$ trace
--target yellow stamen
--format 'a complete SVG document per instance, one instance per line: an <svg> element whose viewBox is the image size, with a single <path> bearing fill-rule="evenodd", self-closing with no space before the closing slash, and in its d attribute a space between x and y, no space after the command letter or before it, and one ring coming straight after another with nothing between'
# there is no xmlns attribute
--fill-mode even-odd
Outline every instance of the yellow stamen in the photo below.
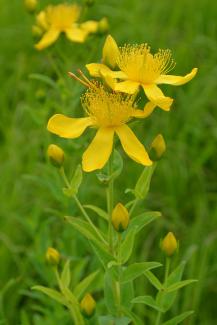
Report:
<svg viewBox="0 0 217 325"><path fill-rule="evenodd" d="M131 96L125 96L123 99L123 95L119 93L109 93L105 91L102 85L94 84L93 82L94 87L89 88L87 92L81 97L82 104L88 115L92 117L97 127L116 127L121 125L125 123L129 120L133 113L134 109L133 104L134 98Z"/></svg>
<svg viewBox="0 0 217 325"><path fill-rule="evenodd" d="M120 48L120 53L118 58L117 63L120 69L127 75L129 79L143 84L150 84L154 82L161 74L165 74L174 68L175 64L171 57L171 50L159 50L157 54L152 55L150 52L150 47L146 44L142 44L140 45L126 45Z"/></svg>

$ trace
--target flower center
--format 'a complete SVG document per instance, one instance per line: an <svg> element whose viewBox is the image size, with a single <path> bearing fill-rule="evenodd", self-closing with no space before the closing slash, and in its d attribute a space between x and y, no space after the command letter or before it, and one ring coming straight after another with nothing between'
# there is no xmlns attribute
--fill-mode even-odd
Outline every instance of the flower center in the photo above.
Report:
<svg viewBox="0 0 217 325"><path fill-rule="evenodd" d="M99 85L95 86L88 89L86 93L81 97L81 101L84 108L88 115L92 117L95 122L96 126L101 127L112 127L119 126L127 122L131 117L134 110L133 105L134 100L132 96L125 96L123 99L123 95L119 93L110 93L106 92L103 86Z"/></svg>
<svg viewBox="0 0 217 325"><path fill-rule="evenodd" d="M117 63L119 67L129 78L131 80L144 84L148 84L152 83L162 74L166 74L172 69L173 69L175 64L171 57L171 50L159 50L157 54L152 55L150 52L150 47L146 44L142 44L140 45L126 45L120 48L120 54L118 58Z"/></svg>
<svg viewBox="0 0 217 325"><path fill-rule="evenodd" d="M63 30L69 28L71 28L73 24L77 21L80 15L80 7L76 5L69 5L59 4L61 5L52 6L48 6L47 11L46 10L48 24L53 27L59 30Z"/></svg>

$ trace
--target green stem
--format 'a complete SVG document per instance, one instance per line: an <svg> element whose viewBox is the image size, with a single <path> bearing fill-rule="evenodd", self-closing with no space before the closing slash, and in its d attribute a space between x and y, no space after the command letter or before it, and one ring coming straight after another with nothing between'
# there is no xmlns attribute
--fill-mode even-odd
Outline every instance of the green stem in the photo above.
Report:
<svg viewBox="0 0 217 325"><path fill-rule="evenodd" d="M106 245L107 245L107 243L105 239L103 237L99 231L95 226L92 221L83 207L81 203L76 195L72 195L72 196L76 203L78 207L87 221L93 229L102 242ZM65 173L65 171L63 165L60 169L60 173L68 189L71 189L71 186Z"/></svg>
<svg viewBox="0 0 217 325"><path fill-rule="evenodd" d="M121 275L121 254L120 256L121 241L122 237L120 233L118 233L118 238L117 253L118 269L118 281L116 283L116 293L118 309L118 316L121 316L121 289L120 285Z"/></svg>
<svg viewBox="0 0 217 325"><path fill-rule="evenodd" d="M129 216L131 216L138 203L140 200L141 199L136 198L130 209L129 214Z"/></svg>
<svg viewBox="0 0 217 325"><path fill-rule="evenodd" d="M113 165L113 155L111 155L109 162L109 178L110 176L107 192L107 205L109 220L108 229L108 233L109 245L111 253L113 254L113 237L112 220L113 202L113 193L114 181L111 177L113 168L112 163Z"/></svg>
<svg viewBox="0 0 217 325"><path fill-rule="evenodd" d="M168 257L166 257L165 271L164 280L164 288L168 287L167 286L167 281L170 269L170 265L171 259ZM157 315L157 316L156 320L155 325L160 325L161 323L162 312L160 310Z"/></svg>

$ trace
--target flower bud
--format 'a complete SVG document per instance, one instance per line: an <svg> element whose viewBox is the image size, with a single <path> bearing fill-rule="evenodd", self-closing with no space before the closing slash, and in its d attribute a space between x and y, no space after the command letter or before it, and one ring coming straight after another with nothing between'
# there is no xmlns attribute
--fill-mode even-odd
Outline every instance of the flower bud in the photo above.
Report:
<svg viewBox="0 0 217 325"><path fill-rule="evenodd" d="M28 12L32 13L36 10L38 3L38 1L36 0L24 0L24 3L26 8Z"/></svg>
<svg viewBox="0 0 217 325"><path fill-rule="evenodd" d="M64 162L65 157L64 152L60 147L54 144L50 144L48 148L47 153L51 163L56 167L58 167L58 168L62 166Z"/></svg>
<svg viewBox="0 0 217 325"><path fill-rule="evenodd" d="M122 232L127 229L129 222L129 214L126 208L120 203L119 202L113 210L112 215L112 222L114 229L118 232Z"/></svg>
<svg viewBox="0 0 217 325"><path fill-rule="evenodd" d="M46 260L49 264L54 266L59 264L60 260L60 256L59 252L55 249L51 247L50 246L47 250L46 255Z"/></svg>
<svg viewBox="0 0 217 325"><path fill-rule="evenodd" d="M85 0L85 5L90 7L94 5L95 0Z"/></svg>
<svg viewBox="0 0 217 325"><path fill-rule="evenodd" d="M109 29L109 26L108 19L105 17L101 19L98 24L98 32L102 34L107 33Z"/></svg>
<svg viewBox="0 0 217 325"><path fill-rule="evenodd" d="M40 26L34 25L32 27L32 35L37 38L41 36L43 33L43 32L42 28L38 27Z"/></svg>
<svg viewBox="0 0 217 325"><path fill-rule="evenodd" d="M173 233L171 232L169 232L164 238L161 243L161 248L162 250L166 255L170 257L171 256L175 253L178 247L178 244L176 239Z"/></svg>
<svg viewBox="0 0 217 325"><path fill-rule="evenodd" d="M93 315L95 311L96 305L96 303L91 294L87 293L81 301L80 304L81 311L83 315L87 318L91 318Z"/></svg>
<svg viewBox="0 0 217 325"><path fill-rule="evenodd" d="M151 145L151 149L149 154L150 158L154 161L156 161L160 159L164 153L166 149L166 144L164 139L162 135L160 134L158 134L153 141Z"/></svg>
<svg viewBox="0 0 217 325"><path fill-rule="evenodd" d="M107 65L112 68L116 68L115 67L117 63L117 59L119 54L119 50L117 45L115 41L112 37L111 35L108 35L105 41L103 49L102 58L102 63L106 64Z"/></svg>

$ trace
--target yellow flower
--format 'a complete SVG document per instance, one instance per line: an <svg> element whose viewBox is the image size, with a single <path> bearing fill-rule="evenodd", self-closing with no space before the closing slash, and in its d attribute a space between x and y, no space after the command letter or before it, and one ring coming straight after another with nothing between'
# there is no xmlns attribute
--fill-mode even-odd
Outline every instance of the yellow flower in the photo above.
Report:
<svg viewBox="0 0 217 325"><path fill-rule="evenodd" d="M64 151L58 146L54 144L50 144L47 150L47 154L49 158L51 163L56 167L61 167L63 165L65 157Z"/></svg>
<svg viewBox="0 0 217 325"><path fill-rule="evenodd" d="M108 84L116 91L124 92L129 94L133 94L137 92L140 86L142 87L148 99L156 105L164 110L168 111L174 99L165 96L158 86L160 84L168 84L176 86L184 84L191 80L197 74L197 68L192 69L190 73L184 76L167 75L174 68L175 64L172 58L170 50L160 50L154 55L150 53L150 48L147 44L133 45L126 45L118 48L114 39L109 35L106 40L104 45L103 52L107 54L106 60L103 59L103 63L101 64L94 63L88 64L86 66L91 76L98 77L104 77L106 81L109 80ZM116 64L117 71L112 71L110 68L114 66L114 61ZM108 68L107 61L112 63ZM113 82L110 81L112 77ZM121 82L117 82L118 79Z"/></svg>
<svg viewBox="0 0 217 325"><path fill-rule="evenodd" d="M59 252L55 249L51 247L50 246L47 250L46 255L46 259L49 264L54 265L58 265L60 261L60 256Z"/></svg>
<svg viewBox="0 0 217 325"><path fill-rule="evenodd" d="M80 304L81 311L84 316L88 318L89 318L94 314L96 306L96 303L91 294L87 293L81 301Z"/></svg>
<svg viewBox="0 0 217 325"><path fill-rule="evenodd" d="M172 256L174 254L178 247L178 244L176 238L172 232L169 232L164 238L161 243L161 248L164 253L168 256Z"/></svg>
<svg viewBox="0 0 217 325"><path fill-rule="evenodd" d="M77 22L80 16L81 9L78 5L74 4L71 5L67 4L60 4L58 5L49 5L45 10L40 12L36 17L36 21L39 27L43 28L44 34L41 40L35 45L36 49L41 50L49 46L55 42L59 38L60 33L64 32L69 40L73 42L84 42L88 35L88 34L96 32L98 27L98 23L92 20L79 24Z"/></svg>
<svg viewBox="0 0 217 325"><path fill-rule="evenodd" d="M152 158L152 151L154 157L151 159L155 160L159 160L162 156L164 153L166 149L166 144L164 139L162 135L160 134L158 134L154 139L152 143L151 144L151 150L150 154Z"/></svg>
<svg viewBox="0 0 217 325"><path fill-rule="evenodd" d="M112 215L112 222L113 226L117 232L122 232L127 229L129 222L129 214L126 208L120 203L118 203L113 210Z"/></svg>
<svg viewBox="0 0 217 325"><path fill-rule="evenodd" d="M114 134L117 134L124 150L130 158L143 165L148 166L152 164L147 152L142 144L136 137L131 129L125 124L133 117L146 117L153 109L153 105L148 103L143 111L133 107L134 98L131 96L124 96L120 93L110 93L105 90L102 85L91 84L92 85L81 98L82 104L88 116L81 118L70 118L61 114L57 114L51 117L47 127L49 131L61 137L68 138L76 138L82 135L86 128L92 126L98 129L96 134L92 142L83 154L82 163L83 170L87 172L103 168L110 156L112 151Z"/></svg>

